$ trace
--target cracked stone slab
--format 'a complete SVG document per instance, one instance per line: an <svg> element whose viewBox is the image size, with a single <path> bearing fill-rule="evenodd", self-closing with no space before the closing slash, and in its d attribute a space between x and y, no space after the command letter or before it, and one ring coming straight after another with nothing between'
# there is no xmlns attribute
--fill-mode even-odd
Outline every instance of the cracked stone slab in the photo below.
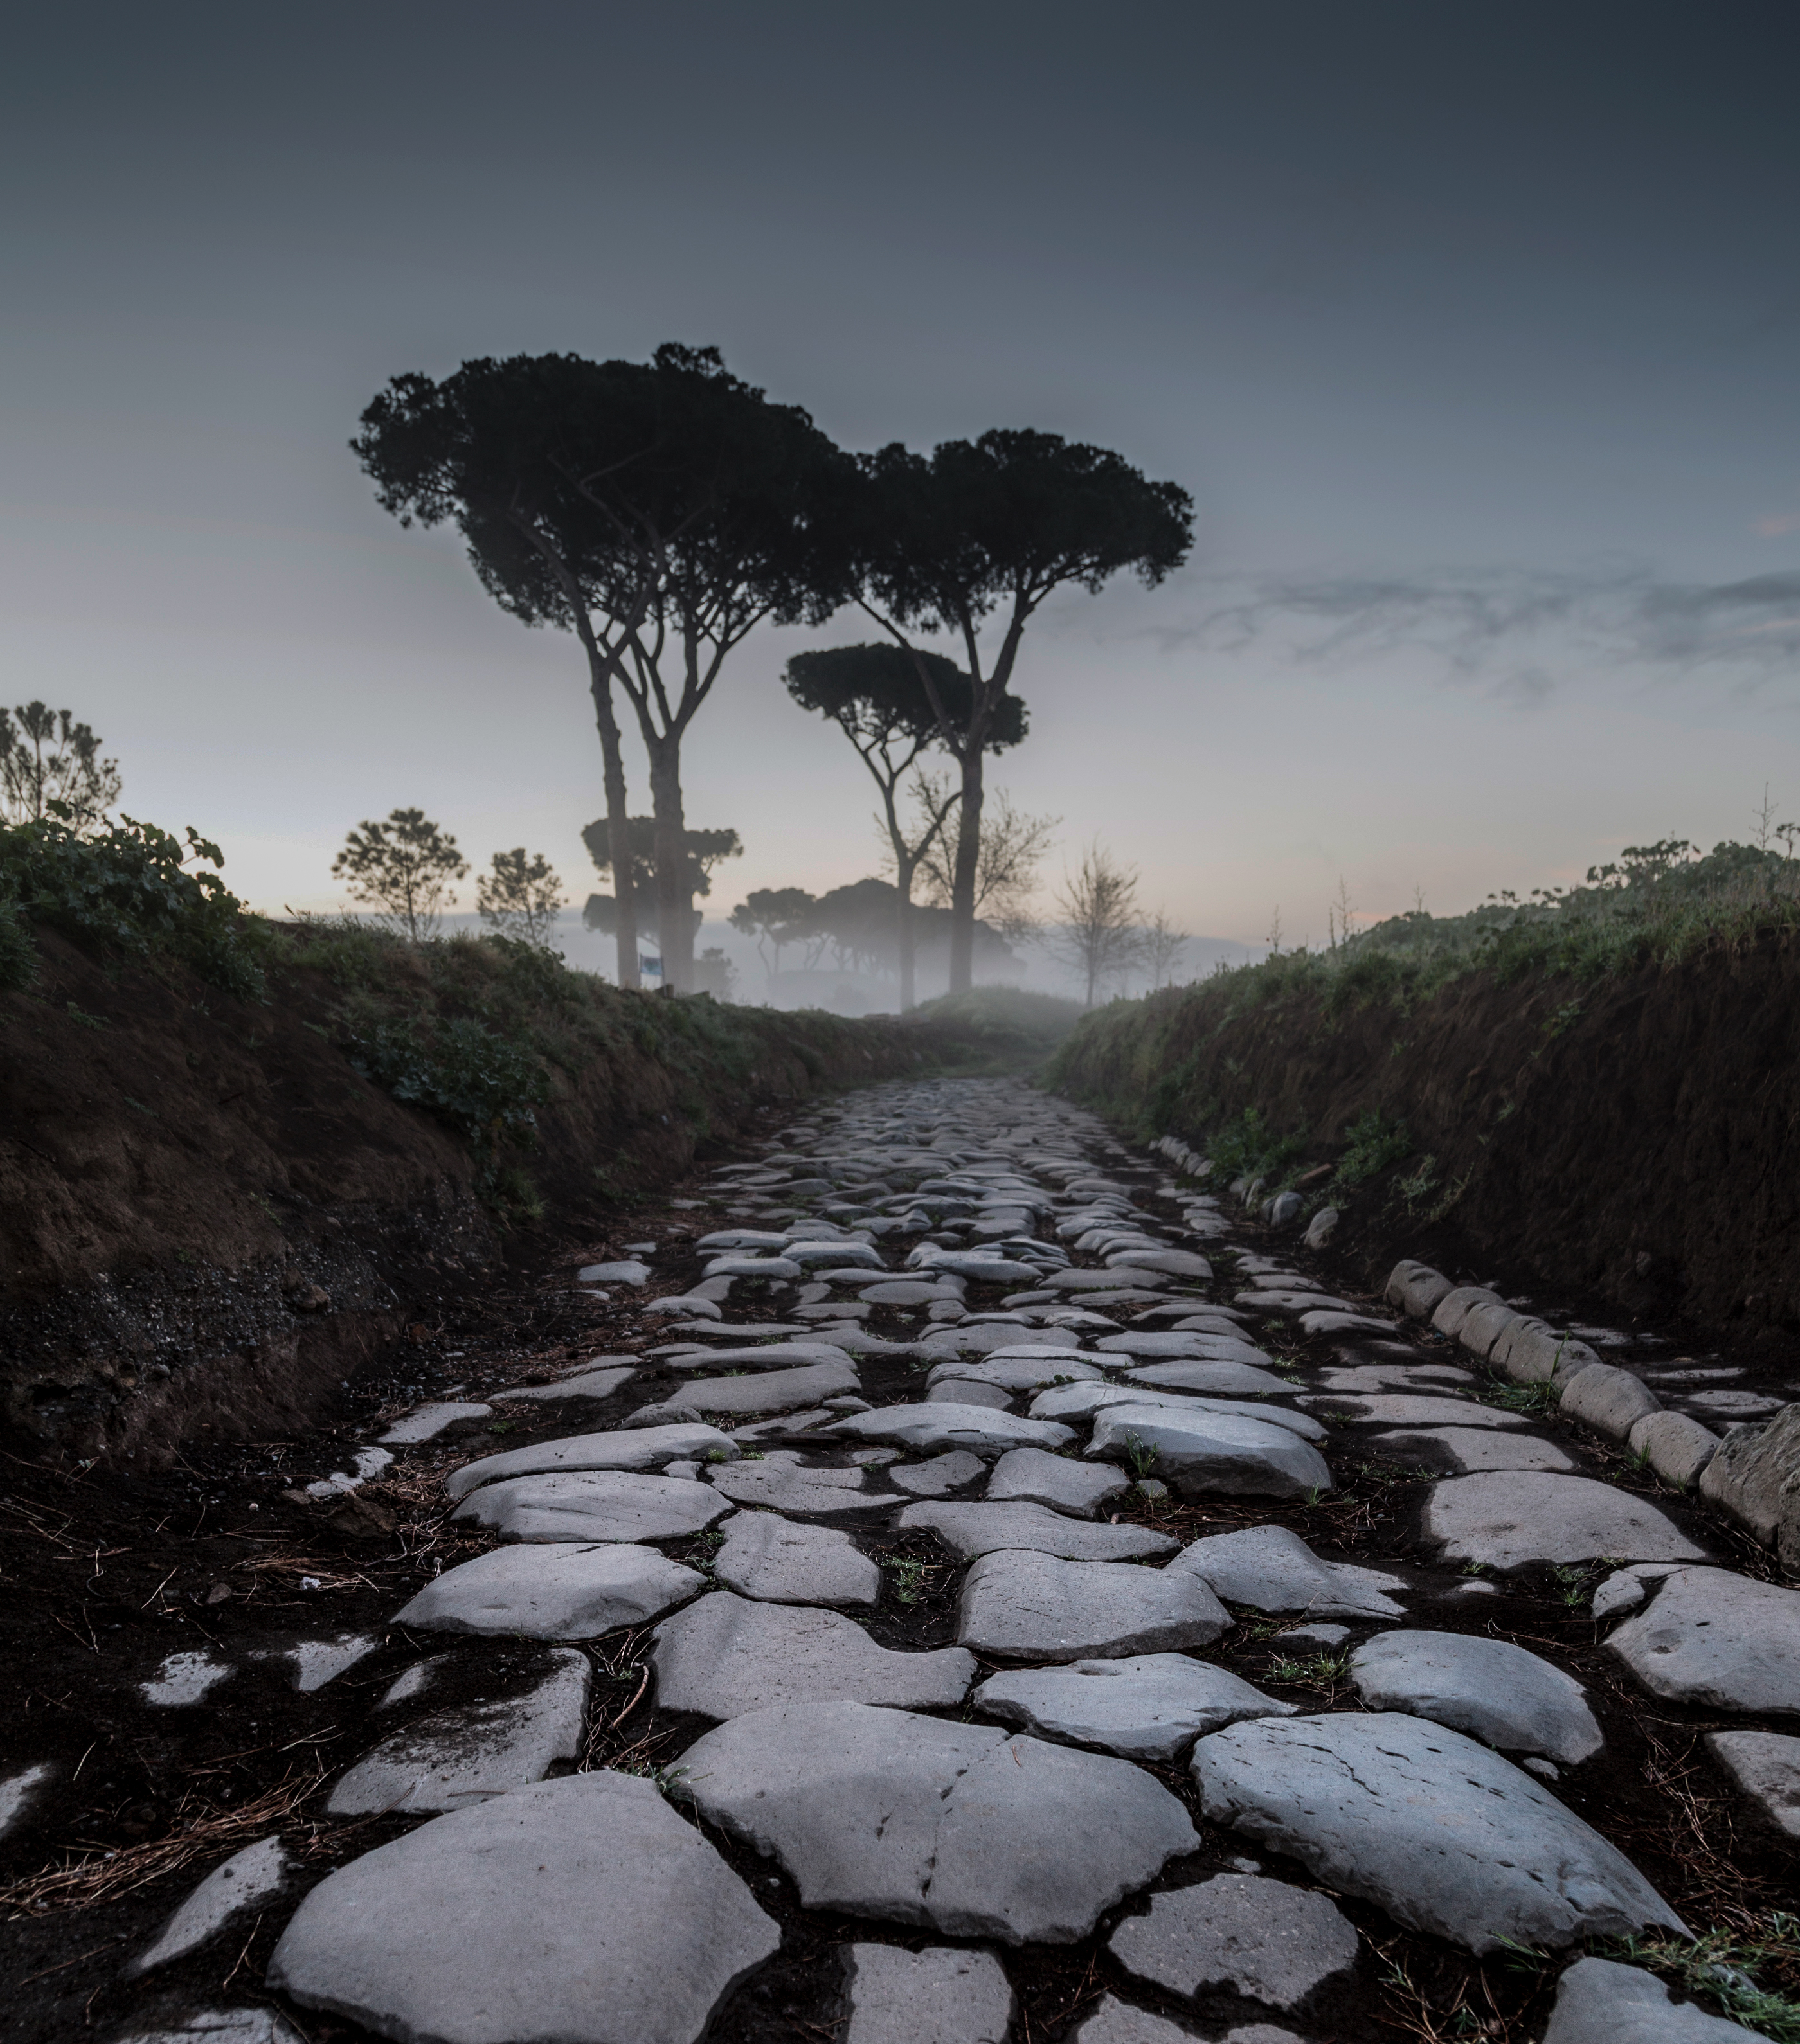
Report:
<svg viewBox="0 0 1800 2044"><path fill-rule="evenodd" d="M1087 1456L1135 1465L1140 1456L1150 1455L1152 1472L1188 1498L1212 1494L1266 1496L1303 1500L1333 1488L1330 1470L1316 1449L1286 1427L1267 1420L1198 1409L1190 1412L1164 1406L1122 1405L1104 1408L1096 1416Z"/></svg>
<svg viewBox="0 0 1800 2044"><path fill-rule="evenodd" d="M837 1700L900 1709L954 1706L963 1699L976 1671L973 1656L958 1647L906 1653L881 1647L861 1627L835 1611L756 1601L717 1590L658 1626L651 1658L660 1706L724 1720L775 1707L821 1700Z"/></svg>
<svg viewBox="0 0 1800 2044"><path fill-rule="evenodd" d="M1199 1840L1181 1803L1132 1764L979 1725L954 1723L847 1703L813 1702L748 1713L703 1736L681 1757L684 1780L703 1816L777 1858L798 1884L804 1905L926 1926L944 1934L1021 1943L1070 1943L1089 1934L1103 1910L1155 1878L1169 1858L1194 1849Z"/></svg>
<svg viewBox="0 0 1800 2044"><path fill-rule="evenodd" d="M1208 1987L1229 1986L1247 1997L1286 2011L1293 2008L1325 1981L1355 1965L1360 1942L1354 1927L1327 1896L1262 1877L1227 1873L1198 1884L1156 1895L1147 1915L1128 1916L1114 1929L1108 1946L1128 1973L1190 2000Z"/></svg>
<svg viewBox="0 0 1800 2044"><path fill-rule="evenodd" d="M880 1569L840 1530L789 1520L773 1512L738 1512L713 1564L717 1581L740 1595L756 1600L820 1605L873 1605L879 1598Z"/></svg>
<svg viewBox="0 0 1800 2044"><path fill-rule="evenodd" d="M801 1368L719 1378L696 1378L678 1383L664 1403L687 1407L700 1413L738 1414L790 1412L818 1404L828 1398L857 1392L861 1381L857 1369L846 1355L837 1361L814 1363Z"/></svg>
<svg viewBox="0 0 1800 2044"><path fill-rule="evenodd" d="M1122 1495L1130 1489L1129 1480L1114 1468L1087 1464L1032 1447L1008 1450L994 1465L984 1494L990 1501L1022 1500L1039 1504L1076 1517L1094 1518L1102 1502Z"/></svg>
<svg viewBox="0 0 1800 2044"><path fill-rule="evenodd" d="M551 1640L585 1640L656 1617L705 1587L705 1577L649 1548L627 1544L561 1543L502 1546L447 1571L427 1585L394 1616L394 1625L484 1635L513 1634Z"/></svg>
<svg viewBox="0 0 1800 2044"><path fill-rule="evenodd" d="M1566 1765L1579 1764L1600 1750L1605 1741L1580 1684L1548 1662L1512 1642L1476 1635L1427 1631L1393 1630L1378 1635L1358 1648L1349 1665L1349 1676L1365 1706L1371 1710L1406 1712L1445 1725L1505 1751L1539 1754Z"/></svg>
<svg viewBox="0 0 1800 2044"><path fill-rule="evenodd" d="M888 1481L897 1489L917 1496L938 1497L971 1484L983 1474L988 1466L980 1457L961 1450L937 1454L926 1462L894 1467L887 1472ZM1039 1450L1015 1450L1002 1457L997 1467L1003 1467L1013 1454L1044 1454ZM1044 1459L1060 1462L1060 1458L1045 1456Z"/></svg>
<svg viewBox="0 0 1800 2044"><path fill-rule="evenodd" d="M1367 1441L1367 1447L1395 1461L1419 1462L1454 1473L1517 1470L1576 1473L1580 1465L1557 1443L1535 1435L1456 1427L1407 1428L1377 1435Z"/></svg>
<svg viewBox="0 0 1800 2044"><path fill-rule="evenodd" d="M762 1460L744 1460L711 1469L708 1479L713 1486L740 1505L813 1517L829 1517L883 1511L907 1501L900 1494L867 1489L862 1467L805 1467L779 1451Z"/></svg>
<svg viewBox="0 0 1800 2044"><path fill-rule="evenodd" d="M479 1489L452 1514L453 1520L490 1526L506 1540L525 1542L649 1542L683 1537L708 1528L735 1508L712 1486L697 1481L633 1471L585 1470L505 1479Z"/></svg>
<svg viewBox="0 0 1800 2044"><path fill-rule="evenodd" d="M1709 1558L1653 1504L1609 1484L1587 1477L1527 1471L1483 1473L1449 1479L1433 1486L1425 1508L1422 1528L1427 1538L1441 1542L1444 1560L1480 1562L1508 1570L1530 1562L1570 1562L1603 1558L1647 1561L1704 1561Z"/></svg>
<svg viewBox="0 0 1800 2044"><path fill-rule="evenodd" d="M1029 1500L1010 1502L924 1502L907 1506L895 1521L902 1530L928 1530L963 1560L1004 1550L1029 1550L1075 1561L1120 1562L1174 1553L1180 1543L1172 1537L1137 1525L1090 1524Z"/></svg>
<svg viewBox="0 0 1800 2044"><path fill-rule="evenodd" d="M1200 1739L1191 1762L1206 1816L1298 1860L1330 1888L1375 1903L1406 1927L1442 1936L1479 1954L1498 1949L1503 1938L1558 1948L1589 1937L1622 1936L1654 1927L1692 1934L1627 1858L1520 1768L1462 1734L1408 1715L1344 1713L1246 1722Z"/></svg>
<svg viewBox="0 0 1800 2044"><path fill-rule="evenodd" d="M1327 1562L1317 1556L1299 1535L1286 1527L1267 1524L1190 1542L1171 1567L1190 1571L1207 1581L1218 1598L1273 1612L1300 1612L1321 1619L1337 1616L1384 1618L1402 1616L1404 1608L1385 1593L1408 1587L1404 1576L1348 1563Z"/></svg>
<svg viewBox="0 0 1800 2044"><path fill-rule="evenodd" d="M462 1808L543 1779L556 1762L575 1758L581 1749L593 1670L586 1654L563 1648L552 1653L547 1676L522 1697L475 1703L436 1713L392 1734L348 1770L332 1790L326 1809L337 1816L390 1812L409 1815L434 1814Z"/></svg>
<svg viewBox="0 0 1800 2044"><path fill-rule="evenodd" d="M1705 1740L1709 1750L1743 1796L1756 1805L1765 1819L1791 1838L1800 1839L1800 1738L1763 1731L1741 1731L1710 1733Z"/></svg>
<svg viewBox="0 0 1800 2044"><path fill-rule="evenodd" d="M1558 1984L1557 1996L1544 2035L1544 2044L1756 2044L1763 2034L1708 2013L1692 2003L1676 2004L1665 1984L1645 1969L1589 1956L1565 1970Z"/></svg>
<svg viewBox="0 0 1800 2044"><path fill-rule="evenodd" d="M486 1457L454 1470L445 1479L445 1490L453 1502L484 1484L511 1477L567 1470L598 1469L655 1470L673 1460L735 1460L740 1450L727 1434L704 1424L594 1433L546 1441Z"/></svg>
<svg viewBox="0 0 1800 2044"><path fill-rule="evenodd" d="M984 1681L974 1694L976 1706L988 1714L1057 1742L1102 1746L1128 1759L1173 1759L1198 1736L1251 1716L1296 1715L1299 1707L1273 1700L1229 1671L1179 1654L1159 1653L1121 1658L1083 1660L1065 1667L1004 1670Z"/></svg>
<svg viewBox="0 0 1800 2044"><path fill-rule="evenodd" d="M841 1947L851 2012L844 2044L1007 2044L1014 2014L1014 2000L1006 1973L992 1954L956 1947L929 1947L916 1954L896 1946L860 1943Z"/></svg>
<svg viewBox="0 0 1800 2044"><path fill-rule="evenodd" d="M971 1453L998 1454L1019 1445L1052 1449L1071 1443L1076 1437L1072 1429L1054 1422L1029 1419L975 1405L940 1402L889 1406L840 1420L828 1430L836 1437L852 1440L893 1443L920 1450L961 1448Z"/></svg>
<svg viewBox="0 0 1800 2044"><path fill-rule="evenodd" d="M206 1876L167 1919L153 1942L125 1969L129 1977L136 1977L198 1949L250 1908L279 1893L288 1881L291 1865L279 1836L270 1836L243 1848Z"/></svg>
<svg viewBox="0 0 1800 2044"><path fill-rule="evenodd" d="M306 2008L326 2010L389 2036L444 2044L514 2044L521 2038L555 2038L558 2044L695 2044L732 1988L779 1948L780 1932L715 1850L645 1779L592 1771L533 1785L436 1819L333 1872L307 1894L280 1939L270 1964L269 1984Z"/></svg>
<svg viewBox="0 0 1800 2044"><path fill-rule="evenodd" d="M983 1556L970 1566L960 1596L958 1639L966 1646L990 1654L1033 1662L1060 1662L1184 1649L1210 1644L1233 1623L1209 1586L1198 1576L1173 1569L1156 1570L1129 1563L1070 1562L1044 1554L1010 1550Z"/></svg>
<svg viewBox="0 0 1800 2044"><path fill-rule="evenodd" d="M1800 1713L1800 1593L1715 1568L1683 1568L1667 1574L1648 1608L1619 1625L1605 1642L1647 1689L1658 1696L1717 1712Z"/></svg>

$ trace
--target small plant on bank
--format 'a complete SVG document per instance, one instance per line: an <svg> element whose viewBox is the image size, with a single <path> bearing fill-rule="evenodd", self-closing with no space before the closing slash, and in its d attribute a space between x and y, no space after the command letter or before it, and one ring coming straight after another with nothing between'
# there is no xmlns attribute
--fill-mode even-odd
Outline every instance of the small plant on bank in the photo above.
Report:
<svg viewBox="0 0 1800 2044"><path fill-rule="evenodd" d="M444 908L455 905L450 885L469 870L454 839L417 809L395 809L383 822L367 820L350 832L331 869L333 876L344 880L349 896L375 909L380 924L415 943L437 934Z"/></svg>

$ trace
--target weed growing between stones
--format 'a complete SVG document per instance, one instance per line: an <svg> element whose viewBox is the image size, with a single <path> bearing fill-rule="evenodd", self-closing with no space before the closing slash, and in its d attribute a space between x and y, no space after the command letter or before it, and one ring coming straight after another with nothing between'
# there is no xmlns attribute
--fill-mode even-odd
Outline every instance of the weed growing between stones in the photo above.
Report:
<svg viewBox="0 0 1800 2044"><path fill-rule="evenodd" d="M1800 2000L1791 1990L1800 1990L1800 1917L1783 1911L1745 1918L1737 1927L1716 1927L1691 1940L1632 1936L1594 1948L1599 1955L1650 1969L1687 1992L1716 2004L1722 2014L1783 2044L1800 2044ZM1780 1988L1763 1985L1759 1976L1771 1977L1783 1983Z"/></svg>

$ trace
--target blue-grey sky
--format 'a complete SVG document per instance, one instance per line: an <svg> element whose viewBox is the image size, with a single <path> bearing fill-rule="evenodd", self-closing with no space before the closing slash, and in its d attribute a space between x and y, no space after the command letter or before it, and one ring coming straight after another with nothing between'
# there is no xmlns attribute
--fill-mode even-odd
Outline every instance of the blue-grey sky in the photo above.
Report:
<svg viewBox="0 0 1800 2044"><path fill-rule="evenodd" d="M642 356L664 338L721 345L732 367L857 448L1029 425L1105 444L1194 493L1200 535L1192 566L1163 589L1059 601L1033 630L1019 676L1035 731L995 771L1021 806L1062 815L1068 848L1098 833L1188 930L1255 939L1278 905L1288 937L1320 936L1340 875L1363 912L1466 908L1491 889L1566 880L1629 841L1744 834L1766 781L1785 816L1800 816L1800 286L1795 11L1778 4L1373 0L879 7L383 5L63 8L14 22L0 95L5 291L0 294L0 697L69 704L120 757L131 813L210 832L259 906L335 905L329 861L348 825L401 803L425 806L477 857L523 841L586 892L578 828L601 809L598 758L575 649L501 615L444 536L402 532L377 508L344 443L390 375L518 350ZM748 847L716 899L766 884L835 885L875 868L869 798L848 747L787 702L778 670L794 645L867 636L849 615L819 634L762 633L737 654L689 746L690 820L737 826Z"/></svg>

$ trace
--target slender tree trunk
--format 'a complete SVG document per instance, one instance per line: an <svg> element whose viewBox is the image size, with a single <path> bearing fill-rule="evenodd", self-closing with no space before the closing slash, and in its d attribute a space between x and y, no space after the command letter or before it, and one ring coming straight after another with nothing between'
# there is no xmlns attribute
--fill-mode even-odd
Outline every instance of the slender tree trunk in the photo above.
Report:
<svg viewBox="0 0 1800 2044"><path fill-rule="evenodd" d="M602 751L609 843L615 891L617 982L621 988L638 989L641 984L639 962L639 939L633 895L627 794L622 757L621 733L613 709L610 676L595 647L588 644L591 692Z"/></svg>
<svg viewBox="0 0 1800 2044"><path fill-rule="evenodd" d="M969 743L961 754L961 792L956 861L952 877L951 947L948 991L953 994L969 990L972 987L975 909L983 799L983 747L977 742Z"/></svg>
<svg viewBox="0 0 1800 2044"><path fill-rule="evenodd" d="M666 736L650 745L650 774L655 828L656 879L663 986L684 993L692 990L694 951L693 897L688 879L685 818L679 774L679 737Z"/></svg>
<svg viewBox="0 0 1800 2044"><path fill-rule="evenodd" d="M915 943L915 920L910 889L915 873L912 864L903 860L897 862L898 938L900 1012L910 1012L916 1005Z"/></svg>

